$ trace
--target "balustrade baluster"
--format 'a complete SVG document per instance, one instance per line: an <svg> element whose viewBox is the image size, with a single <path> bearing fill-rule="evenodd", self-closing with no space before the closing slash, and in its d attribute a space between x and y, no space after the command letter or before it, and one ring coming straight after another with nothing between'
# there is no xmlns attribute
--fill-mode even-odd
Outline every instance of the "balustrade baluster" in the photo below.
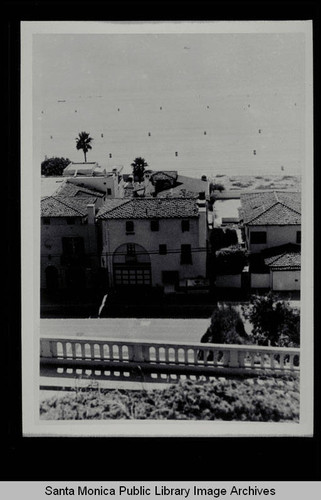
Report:
<svg viewBox="0 0 321 500"><path fill-rule="evenodd" d="M188 349L184 348L184 363L187 364L188 364Z"/></svg>
<svg viewBox="0 0 321 500"><path fill-rule="evenodd" d="M273 353L271 353L270 356L270 365L271 369L274 369L275 367L275 358Z"/></svg>
<svg viewBox="0 0 321 500"><path fill-rule="evenodd" d="M74 360L77 356L76 355L76 344L77 343L73 342L71 344L71 351L72 357Z"/></svg>
<svg viewBox="0 0 321 500"><path fill-rule="evenodd" d="M260 353L260 364L261 368L264 368L265 366L265 355L264 353Z"/></svg>
<svg viewBox="0 0 321 500"><path fill-rule="evenodd" d="M230 352L228 350L224 350L223 353L223 366L225 367L229 365L230 356Z"/></svg>
<svg viewBox="0 0 321 500"><path fill-rule="evenodd" d="M193 349L193 362L196 366L198 363L198 349L194 348Z"/></svg>
<svg viewBox="0 0 321 500"><path fill-rule="evenodd" d="M239 351L238 356L239 367L241 367L241 368L245 367L245 354L247 354L243 351Z"/></svg>
<svg viewBox="0 0 321 500"><path fill-rule="evenodd" d="M66 358L67 356L67 342L62 341L64 342L62 342L63 358Z"/></svg>
<svg viewBox="0 0 321 500"><path fill-rule="evenodd" d="M285 355L284 353L280 353L280 369L282 369L283 370L285 366Z"/></svg>

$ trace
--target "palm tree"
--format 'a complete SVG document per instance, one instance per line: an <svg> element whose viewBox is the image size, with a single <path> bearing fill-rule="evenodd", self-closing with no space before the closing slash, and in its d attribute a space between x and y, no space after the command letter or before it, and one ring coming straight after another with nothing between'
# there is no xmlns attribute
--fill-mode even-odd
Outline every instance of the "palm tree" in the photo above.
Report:
<svg viewBox="0 0 321 500"><path fill-rule="evenodd" d="M145 167L149 166L148 165L144 158L140 157L136 157L132 164L131 165L133 168L133 174L134 178L137 177L140 183L144 176Z"/></svg>
<svg viewBox="0 0 321 500"><path fill-rule="evenodd" d="M80 132L78 136L75 140L76 140L76 146L77 150L83 149L84 154L85 163L87 160L86 153L90 150L92 149L91 142L94 140L90 137L89 133L82 131L84 132Z"/></svg>

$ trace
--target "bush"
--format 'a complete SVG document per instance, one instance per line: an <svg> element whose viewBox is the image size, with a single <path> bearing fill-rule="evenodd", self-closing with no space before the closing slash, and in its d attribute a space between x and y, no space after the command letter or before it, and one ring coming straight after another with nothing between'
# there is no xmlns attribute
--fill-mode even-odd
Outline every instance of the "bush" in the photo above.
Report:
<svg viewBox="0 0 321 500"><path fill-rule="evenodd" d="M219 306L215 308L211 317L211 323L205 334L201 337L201 342L207 343L230 344L242 344L246 343L248 337L244 327L243 321L239 312L231 306Z"/></svg>
<svg viewBox="0 0 321 500"><path fill-rule="evenodd" d="M48 176L59 176L63 174L63 170L70 164L70 160L63 158L53 157L51 158L46 158L41 164L41 175Z"/></svg>
<svg viewBox="0 0 321 500"><path fill-rule="evenodd" d="M220 249L229 247L237 244L238 240L236 230L229 228L213 228L210 234L210 243L212 251L215 251Z"/></svg>
<svg viewBox="0 0 321 500"><path fill-rule="evenodd" d="M291 307L288 301L280 300L274 292L270 292L264 296L252 295L248 305L243 307L243 313L245 318L249 319L253 326L252 332L253 343L260 345L267 345L287 347L300 347L300 314L298 310Z"/></svg>
<svg viewBox="0 0 321 500"><path fill-rule="evenodd" d="M215 257L215 268L217 274L236 274L241 273L243 269L247 262L247 254L245 249L238 245L233 245L216 251Z"/></svg>
<svg viewBox="0 0 321 500"><path fill-rule="evenodd" d="M283 378L259 377L252 379L217 379L204 383L188 381L172 385L165 389L157 389L150 391L125 391L112 390L104 392L90 391L69 394L59 398L55 397L42 402L40 406L40 418L47 420L103 420L107 419L166 420L205 420L275 422L293 421L297 422L299 418L299 380L295 377L288 376Z"/></svg>

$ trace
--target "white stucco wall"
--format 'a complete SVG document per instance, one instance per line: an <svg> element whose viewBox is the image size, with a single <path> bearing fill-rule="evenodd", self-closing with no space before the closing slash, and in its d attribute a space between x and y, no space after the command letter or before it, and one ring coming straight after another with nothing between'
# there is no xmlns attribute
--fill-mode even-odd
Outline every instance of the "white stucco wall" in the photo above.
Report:
<svg viewBox="0 0 321 500"><path fill-rule="evenodd" d="M106 193L106 198L123 197L123 180L118 184L118 175L110 175L108 176L101 177L89 176L67 177L68 181L78 186L82 185L89 189L95 189ZM111 194L107 194L107 189L111 189Z"/></svg>
<svg viewBox="0 0 321 500"><path fill-rule="evenodd" d="M272 271L272 289L276 291L280 291L284 290L287 291L296 290L300 290L300 271L293 270L291 271Z"/></svg>
<svg viewBox="0 0 321 500"><path fill-rule="evenodd" d="M62 217L52 217L49 225L41 224L41 288L46 288L46 276L45 271L48 266L54 266L58 269L59 283L60 287L65 287L64 274L64 266L61 265L61 256L63 252L62 241L62 237L82 237L84 242L85 255L90 256L90 268L96 268L99 264L99 260L97 256L97 242L96 229L94 224L80 224L81 218L76 218L76 223L72 225L68 225L66 219Z"/></svg>
<svg viewBox="0 0 321 500"><path fill-rule="evenodd" d="M281 245L289 243L297 243L297 232L301 230L301 225L284 225L278 226L274 225L272 226L248 226L247 237L248 242L249 246L249 250L254 253L257 253L267 248ZM251 233L257 231L264 231L267 233L266 244L254 244L250 243Z"/></svg>
<svg viewBox="0 0 321 500"><path fill-rule="evenodd" d="M162 276L162 271L179 271L179 279L194 278L199 276L206 277L206 240L200 242L199 218L193 218L188 220L190 221L190 230L185 232L181 231L181 223L182 219L161 219L159 222L159 231L151 231L150 226L151 219L146 219L134 220L134 234L126 234L126 219L102 221L103 247L103 254L109 254L107 260L109 276L112 284L113 277L112 274L113 255L115 251L120 245L128 243L134 243L140 245L149 253L152 271L152 286L163 285ZM180 252L182 244L190 244L192 248L192 264L184 265L180 265ZM175 250L175 253L169 253L165 255L159 255L159 244L166 244L168 252ZM204 252L193 252L193 249L197 249L203 246ZM205 226L205 213L201 220ZM201 231L202 239L205 233Z"/></svg>
<svg viewBox="0 0 321 500"><path fill-rule="evenodd" d="M251 288L269 288L270 286L270 274L268 273L251 273Z"/></svg>

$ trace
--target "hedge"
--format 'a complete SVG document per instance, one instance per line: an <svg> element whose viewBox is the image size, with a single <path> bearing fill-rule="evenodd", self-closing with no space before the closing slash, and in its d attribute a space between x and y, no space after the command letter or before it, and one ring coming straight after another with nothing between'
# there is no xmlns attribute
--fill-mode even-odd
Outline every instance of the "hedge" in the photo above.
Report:
<svg viewBox="0 0 321 500"><path fill-rule="evenodd" d="M235 421L280 422L291 421L298 422L299 416L299 379L295 376L272 377L262 376L257 378L235 379L217 378L211 381L202 383L191 381L180 382L163 389L133 391L129 390L90 390L68 393L62 396L55 396L41 402L40 409L40 418L47 420L103 420L107 419L200 420Z"/></svg>

